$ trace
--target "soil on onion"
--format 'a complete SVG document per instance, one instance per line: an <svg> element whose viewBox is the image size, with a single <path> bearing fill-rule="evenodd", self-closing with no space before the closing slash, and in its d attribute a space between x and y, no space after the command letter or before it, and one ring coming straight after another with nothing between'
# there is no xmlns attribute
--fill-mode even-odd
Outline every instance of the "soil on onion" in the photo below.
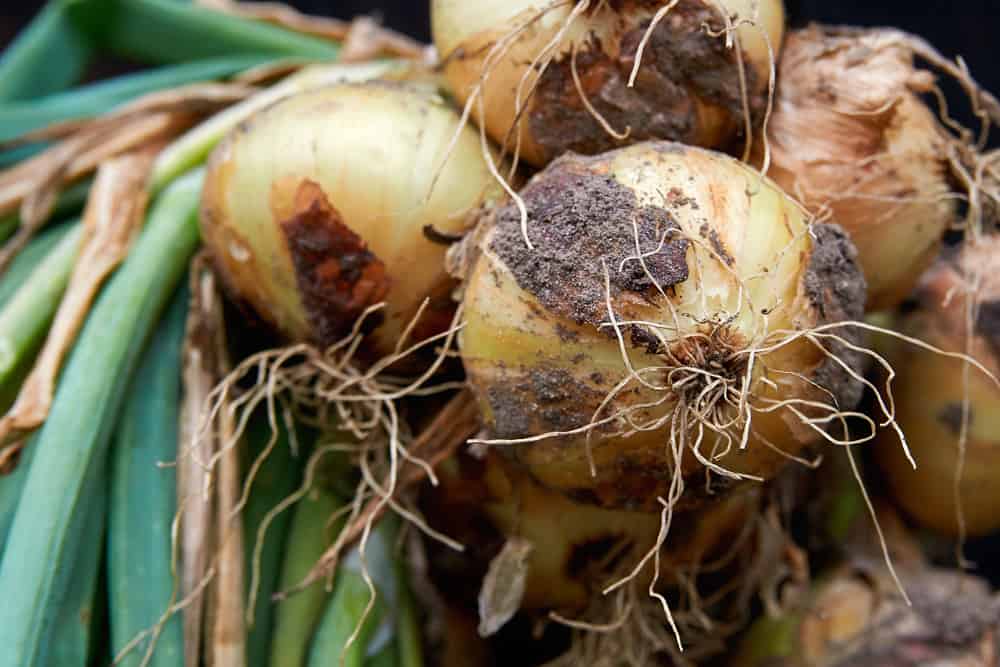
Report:
<svg viewBox="0 0 1000 667"><path fill-rule="evenodd" d="M819 324L842 321L860 321L864 315L867 286L859 265L857 250L844 230L835 224L815 223L810 229L816 240L804 280L806 293L820 314ZM825 343L832 355L817 368L813 379L832 394L839 406L854 406L859 403L864 389L863 385L843 364L853 369L863 369L869 360L868 356L837 340ZM847 325L836 332L843 339L856 346L864 342L862 329Z"/></svg>
<svg viewBox="0 0 1000 667"><path fill-rule="evenodd" d="M511 271L519 286L537 298L544 307L579 324L601 325L606 313L603 262L608 265L613 299L624 290L651 298L657 291L656 285L665 290L687 280L689 271L686 256L689 241L672 237L672 230L680 231L670 212L659 206L640 206L634 193L611 177L596 173L588 168L589 159L571 155L553 162L545 172L545 178L531 181L521 193L528 215L527 231L534 248L528 248L522 234L518 209L512 204L500 210L496 217L496 232L490 247ZM632 262L619 269L624 259L637 255L637 235L639 251L644 255L648 276L640 262Z"/></svg>
<svg viewBox="0 0 1000 667"><path fill-rule="evenodd" d="M705 131L699 118L697 98L726 110L733 128L742 127L743 101L735 50L726 48L725 40L704 30L709 25L715 33L724 27L717 10L700 0L682 0L655 26L644 49L634 88L628 86L638 47L650 25L650 19L644 19L623 33L619 44L604 48L594 36L575 54L575 66L580 83L578 87L573 75L573 54L568 53L550 63L539 80L527 121L533 137L551 158L567 151L594 154L631 142L652 139L668 139L690 144L700 144ZM758 90L756 71L749 67L745 68L749 110L755 127L766 108L766 94L749 92ZM605 130L580 98L585 95L594 109L619 133L628 132L627 140L618 140ZM615 12L627 12L632 6L659 10L661 2L630 1L608 3Z"/></svg>

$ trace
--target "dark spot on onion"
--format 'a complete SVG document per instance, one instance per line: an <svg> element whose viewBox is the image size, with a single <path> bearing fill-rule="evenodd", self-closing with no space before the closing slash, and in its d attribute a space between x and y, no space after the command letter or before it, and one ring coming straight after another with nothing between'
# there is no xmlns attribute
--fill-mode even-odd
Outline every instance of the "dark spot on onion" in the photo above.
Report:
<svg viewBox="0 0 1000 667"><path fill-rule="evenodd" d="M975 333L980 336L984 337L988 342L996 355L1000 355L1000 300L994 300L981 303L979 306L979 312L975 326Z"/></svg>
<svg viewBox="0 0 1000 667"><path fill-rule="evenodd" d="M953 402L945 405L939 412L937 416L938 421L945 425L954 435L958 436L962 428L963 418L963 407L961 403ZM970 407L968 418L970 426L974 417Z"/></svg>
<svg viewBox="0 0 1000 667"><path fill-rule="evenodd" d="M327 199L321 187L315 182L303 180L296 193L292 216L280 223L294 267L298 289L317 342L324 345L332 344L348 333L365 309L383 300L391 284L382 261L369 251L363 239L347 227L339 213ZM380 323L380 317L369 317L366 323L370 330Z"/></svg>
<svg viewBox="0 0 1000 667"><path fill-rule="evenodd" d="M696 145L710 145L743 126L742 98L735 49L727 49L723 38L707 34L705 25L719 31L724 23L716 10L700 0L681 0L655 27L645 48L634 88L627 87L640 41L649 28L650 18L645 18L624 29L617 44L599 44L594 37L576 53L576 68L583 93L602 117L618 132L630 131L626 139L619 140L607 133L586 107L572 75L570 52L550 64L541 76L528 119L533 137L546 151L549 159L568 151L592 155L628 143L651 139L665 139ZM749 105L755 125L762 115L767 99L759 90L757 72L751 67L745 68ZM727 127L721 138L717 129L703 127L699 105L713 105L728 111ZM614 2L610 8L626 20L638 10L655 11L663 3L634 1Z"/></svg>

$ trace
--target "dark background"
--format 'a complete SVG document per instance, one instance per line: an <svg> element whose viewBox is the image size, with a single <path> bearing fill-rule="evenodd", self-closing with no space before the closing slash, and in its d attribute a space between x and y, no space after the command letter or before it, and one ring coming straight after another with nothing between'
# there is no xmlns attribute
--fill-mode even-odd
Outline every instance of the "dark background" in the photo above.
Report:
<svg viewBox="0 0 1000 667"><path fill-rule="evenodd" d="M947 56L962 55L967 61L974 76L989 90L1000 94L1000 65L996 56L1000 18L1000 0L964 0L955 2L942 0L785 0L792 25L801 25L812 20L834 23L849 23L859 25L892 25L919 34L931 41ZM306 12L346 18L361 13L380 14L385 24L424 40L429 40L428 0L291 0L291 4ZM6 44L15 32L28 21L43 3L39 0L0 0L0 44Z"/></svg>

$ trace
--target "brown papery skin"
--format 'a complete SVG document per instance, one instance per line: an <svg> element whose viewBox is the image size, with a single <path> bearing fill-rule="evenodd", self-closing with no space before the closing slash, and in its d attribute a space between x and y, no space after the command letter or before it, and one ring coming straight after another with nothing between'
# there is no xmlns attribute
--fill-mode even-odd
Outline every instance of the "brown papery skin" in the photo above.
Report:
<svg viewBox="0 0 1000 667"><path fill-rule="evenodd" d="M933 113L917 95L929 91L934 83L929 73L914 68L912 54L891 35L877 30L837 37L816 26L789 33L780 61L777 92L768 126L771 160L768 175L820 217L829 216L852 236L869 286L868 311L892 308L908 296L923 269L932 262L945 229L955 220L955 206L950 194L945 136ZM759 141L756 162L763 162L762 145Z"/></svg>
<svg viewBox="0 0 1000 667"><path fill-rule="evenodd" d="M983 535L1000 529L1000 387L984 373L969 366L966 395L962 360L944 357L908 345L889 342L886 353L898 374L893 383L898 419L917 464L915 471L905 458L897 438L886 429L876 443L876 456L897 502L913 518L925 526L950 535L959 535L960 527L954 499L954 482L959 459L959 445L963 419L963 399L968 396L968 434L965 446L965 460L958 489L967 536ZM939 261L923 278L917 292L918 308L904 317L898 326L903 332L953 353L968 353L996 377L1000 372L1000 238L988 237L953 256ZM978 313L970 333L968 306L971 298L978 300Z"/></svg>

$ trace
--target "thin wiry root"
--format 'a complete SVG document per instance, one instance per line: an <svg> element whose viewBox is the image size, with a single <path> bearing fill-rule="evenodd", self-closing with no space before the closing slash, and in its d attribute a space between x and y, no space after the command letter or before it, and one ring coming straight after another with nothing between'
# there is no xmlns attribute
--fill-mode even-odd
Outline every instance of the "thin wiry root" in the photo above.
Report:
<svg viewBox="0 0 1000 667"><path fill-rule="evenodd" d="M702 559L681 567L673 566L659 578L652 554L663 550L660 538L638 568L632 570L627 577L595 598L580 616L572 619L552 611L548 619L573 629L570 649L546 667L567 667L584 664L612 667L660 664L667 659L671 665L694 665L723 651L726 639L745 626L751 607L750 601L755 596L767 597L770 588L789 578L801 579L803 575L793 576L794 565L787 564L789 539L781 528L777 503L772 501L768 507L754 514L759 520L747 522L724 555L713 561ZM702 577L716 575L723 570L737 572L739 576L724 577L725 583L704 591ZM652 584L645 583L651 566L654 570ZM664 608L671 608L671 614L664 623ZM686 638L682 649L677 635ZM764 520L772 514L773 521Z"/></svg>
<svg viewBox="0 0 1000 667"><path fill-rule="evenodd" d="M377 311L382 304L369 309L347 337L324 351L305 343L266 351L248 357L211 388L195 414L194 426L184 434L176 464L200 480L180 497L173 529L175 567L181 568L181 526L190 526L189 508L199 505L217 485L220 466L239 446L253 412L264 409L271 427L271 439L250 466L241 491L224 514L215 517L220 532L225 522L239 522L258 473L277 445L278 419L315 426L331 444L321 444L307 465L305 485L271 510L259 528L249 569L250 579L248 622L259 592L261 547L272 519L296 503L313 479L320 460L333 452L346 453L362 473L348 513L349 538L338 538L341 548L358 540L362 553L372 526L388 508L430 536L460 550L462 546L432 530L401 496L406 489L425 477L436 483L433 467L478 428L478 409L467 392L460 392L420 438L413 439L396 406L401 397L424 397L460 388L460 383L430 383L447 357L459 327L460 310L448 331L416 343L402 339L394 353L365 367L354 360L363 340L364 319ZM206 590L219 574L224 544L208 547L197 573L187 577L179 594L185 598L171 605L157 624L125 648L133 649L146 638L156 639L167 620L178 611L200 607ZM427 370L414 378L395 375L393 367L402 360L433 347L440 348ZM304 586L324 577L331 571L319 563L315 574Z"/></svg>
<svg viewBox="0 0 1000 667"><path fill-rule="evenodd" d="M365 367L354 361L363 341L364 320L379 310L381 304L368 309L348 336L323 351L306 343L254 354L242 362L212 391L206 408L204 425L210 425L223 410L238 416L232 438L224 439L215 455L205 465L212 470L221 454L235 445L254 411L263 406L274 426L278 402L300 422L317 427L322 433L345 433L355 444L346 447L361 476L345 529L308 578L290 592L294 592L330 574L343 548L357 540L364 541L371 527L389 508L434 538L460 550L461 546L432 530L423 519L399 500L400 492L425 477L436 483L433 467L479 426L474 403L464 391L458 395L420 439L412 437L400 415L396 403L404 397L425 397L460 388L460 382L429 383L446 359L459 327L460 311L456 315L452 327L439 335L414 343L402 339L393 353ZM396 363L433 347L440 347L427 370L415 377L401 377L393 373ZM249 470L241 499L234 511L239 512L246 503L256 475L273 446L273 441ZM240 386L249 381L252 387Z"/></svg>

